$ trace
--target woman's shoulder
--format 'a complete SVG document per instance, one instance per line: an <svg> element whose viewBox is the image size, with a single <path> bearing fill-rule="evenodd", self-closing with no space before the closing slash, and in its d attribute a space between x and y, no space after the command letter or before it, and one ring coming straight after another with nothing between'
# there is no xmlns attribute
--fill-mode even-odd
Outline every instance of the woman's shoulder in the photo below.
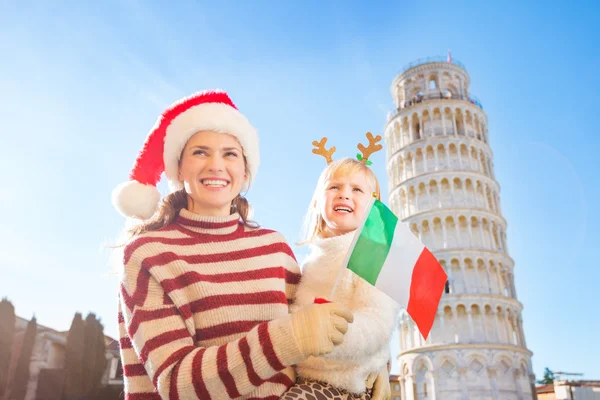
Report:
<svg viewBox="0 0 600 400"><path fill-rule="evenodd" d="M156 249L156 244L160 244L161 246L181 237L181 235L174 225L172 224L153 231L147 231L136 235L127 241L124 247L124 263L127 264L131 258L140 258L134 256L142 256L146 253L153 251L150 249Z"/></svg>

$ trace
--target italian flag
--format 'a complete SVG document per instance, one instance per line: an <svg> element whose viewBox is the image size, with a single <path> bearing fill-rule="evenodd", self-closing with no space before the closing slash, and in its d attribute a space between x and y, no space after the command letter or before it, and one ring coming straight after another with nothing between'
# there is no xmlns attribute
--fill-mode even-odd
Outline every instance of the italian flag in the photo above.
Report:
<svg viewBox="0 0 600 400"><path fill-rule="evenodd" d="M358 229L348 255L347 268L352 271L389 296L408 312L425 339L427 338L434 322L437 310L447 279L445 271L434 256L405 224L401 222L391 210L379 200L373 199L362 226Z"/></svg>

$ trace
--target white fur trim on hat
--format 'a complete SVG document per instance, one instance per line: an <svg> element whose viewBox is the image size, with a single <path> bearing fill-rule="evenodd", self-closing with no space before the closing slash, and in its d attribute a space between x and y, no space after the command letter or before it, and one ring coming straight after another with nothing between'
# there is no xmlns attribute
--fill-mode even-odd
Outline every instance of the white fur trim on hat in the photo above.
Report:
<svg viewBox="0 0 600 400"><path fill-rule="evenodd" d="M206 103L192 107L174 118L167 128L164 145L163 157L165 168L165 174L169 182L169 186L172 191L182 188L182 184L178 178L179 160L181 153L190 137L200 131L206 130L229 134L237 138L246 157L251 180L255 179L260 161L258 135L256 130L242 113L229 105L221 103ZM244 191L248 188L250 180L249 178L244 185Z"/></svg>
<svg viewBox="0 0 600 400"><path fill-rule="evenodd" d="M129 181L120 184L112 191L112 202L115 208L123 215L127 217L132 217L140 219L147 219L153 216L158 207L160 199L160 194L155 186L143 184L136 181Z"/></svg>

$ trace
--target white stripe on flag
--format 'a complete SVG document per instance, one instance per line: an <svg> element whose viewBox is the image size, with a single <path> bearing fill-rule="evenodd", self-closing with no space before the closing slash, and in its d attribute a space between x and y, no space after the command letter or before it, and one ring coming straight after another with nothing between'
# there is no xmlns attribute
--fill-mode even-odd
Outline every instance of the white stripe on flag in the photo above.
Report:
<svg viewBox="0 0 600 400"><path fill-rule="evenodd" d="M389 295L404 308L408 307L413 269L425 246L402 221L398 220L395 229L392 243L384 264L375 286L380 290Z"/></svg>

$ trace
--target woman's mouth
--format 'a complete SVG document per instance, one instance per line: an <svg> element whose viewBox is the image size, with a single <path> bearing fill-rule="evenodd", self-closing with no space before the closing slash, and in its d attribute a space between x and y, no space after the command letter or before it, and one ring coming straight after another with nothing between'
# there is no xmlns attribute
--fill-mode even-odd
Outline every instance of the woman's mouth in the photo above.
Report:
<svg viewBox="0 0 600 400"><path fill-rule="evenodd" d="M201 182L205 187L212 188L221 188L226 187L229 183L229 181L222 179L218 179L212 178L210 179L202 179Z"/></svg>

